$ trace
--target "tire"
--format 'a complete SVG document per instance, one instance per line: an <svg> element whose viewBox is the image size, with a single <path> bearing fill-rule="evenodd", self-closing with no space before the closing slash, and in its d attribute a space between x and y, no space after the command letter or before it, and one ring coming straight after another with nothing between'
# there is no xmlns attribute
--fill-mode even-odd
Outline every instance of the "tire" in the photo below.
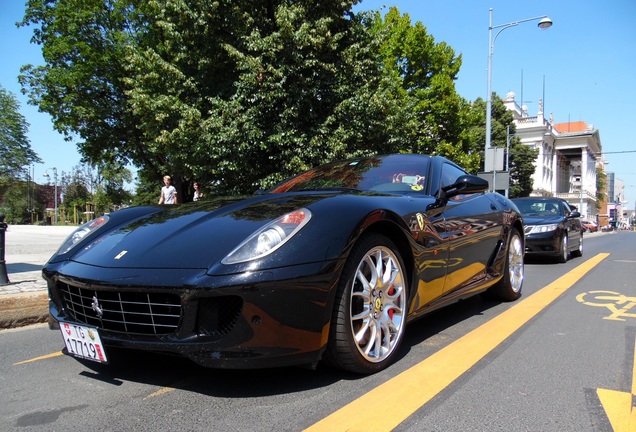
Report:
<svg viewBox="0 0 636 432"><path fill-rule="evenodd" d="M509 238L506 254L506 260L502 279L488 290L489 297L493 297L505 301L512 301L516 300L520 297L524 278L524 249L519 230L513 229Z"/></svg>
<svg viewBox="0 0 636 432"><path fill-rule="evenodd" d="M571 255L574 257L581 257L583 254L583 235L581 235L579 241L579 245L577 249L578 250L572 251Z"/></svg>
<svg viewBox="0 0 636 432"><path fill-rule="evenodd" d="M559 254L557 257L557 262L562 263L566 263L568 259L569 255L568 246L568 238L567 234L568 233L564 234L560 242L560 245Z"/></svg>
<svg viewBox="0 0 636 432"><path fill-rule="evenodd" d="M404 336L407 314L408 282L403 261L394 243L384 235L374 233L362 237L352 250L345 264L336 295L325 359L329 364L340 369L361 374L371 374L379 371L391 364L397 353Z"/></svg>

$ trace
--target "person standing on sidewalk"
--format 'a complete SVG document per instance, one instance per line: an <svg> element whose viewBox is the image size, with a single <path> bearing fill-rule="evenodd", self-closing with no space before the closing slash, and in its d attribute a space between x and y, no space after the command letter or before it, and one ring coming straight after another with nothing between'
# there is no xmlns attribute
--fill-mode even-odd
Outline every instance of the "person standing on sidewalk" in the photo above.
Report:
<svg viewBox="0 0 636 432"><path fill-rule="evenodd" d="M195 181L193 184L194 189L193 200L193 201L197 201L204 196L202 191L199 189L199 185L198 182Z"/></svg>
<svg viewBox="0 0 636 432"><path fill-rule="evenodd" d="M177 192L174 186L171 185L171 177L167 175L163 177L164 185L161 189L161 193L160 198L158 204L177 204L178 201L177 196Z"/></svg>

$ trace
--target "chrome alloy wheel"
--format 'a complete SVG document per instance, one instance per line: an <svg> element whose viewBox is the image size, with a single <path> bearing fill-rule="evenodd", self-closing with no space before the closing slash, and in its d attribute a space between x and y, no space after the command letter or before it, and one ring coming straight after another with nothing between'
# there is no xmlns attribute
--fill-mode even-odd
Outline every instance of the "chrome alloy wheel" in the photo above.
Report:
<svg viewBox="0 0 636 432"><path fill-rule="evenodd" d="M361 260L355 273L351 291L351 299L350 322L355 344L362 356L369 362L378 363L390 356L397 346L404 332L404 327L406 323L406 292L404 278L404 271L397 257L389 248L382 246L376 246L367 252Z"/></svg>
<svg viewBox="0 0 636 432"><path fill-rule="evenodd" d="M523 248L521 240L518 235L514 235L509 246L508 257L508 267L510 284L510 288L517 294L522 288L524 276L524 263Z"/></svg>

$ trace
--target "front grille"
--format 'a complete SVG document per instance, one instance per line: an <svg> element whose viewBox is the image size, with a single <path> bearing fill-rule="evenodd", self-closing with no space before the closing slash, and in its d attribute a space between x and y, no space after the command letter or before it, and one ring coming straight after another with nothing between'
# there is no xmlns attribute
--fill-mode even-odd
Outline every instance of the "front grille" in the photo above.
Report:
<svg viewBox="0 0 636 432"><path fill-rule="evenodd" d="M106 330L116 332L150 335L169 334L176 331L180 321L181 313L181 305L179 297L175 294L151 292L108 291L82 288L62 283L59 287L65 312L75 321Z"/></svg>

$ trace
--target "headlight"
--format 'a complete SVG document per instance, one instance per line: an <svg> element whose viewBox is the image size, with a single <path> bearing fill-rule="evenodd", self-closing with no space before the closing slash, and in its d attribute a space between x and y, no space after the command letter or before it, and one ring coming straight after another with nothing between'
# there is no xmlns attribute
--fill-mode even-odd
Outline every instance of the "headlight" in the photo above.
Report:
<svg viewBox="0 0 636 432"><path fill-rule="evenodd" d="M243 242L222 260L222 264L234 264L248 261L263 257L273 252L279 248L295 235L300 229L308 223L311 218L311 212L307 209L303 208L287 214L273 221L254 233Z"/></svg>
<svg viewBox="0 0 636 432"><path fill-rule="evenodd" d="M64 242L58 250L57 254L63 254L69 251L86 236L94 232L103 226L107 223L109 219L109 215L104 215L88 222L81 226L70 235Z"/></svg>
<svg viewBox="0 0 636 432"><path fill-rule="evenodd" d="M547 225L539 225L533 226L529 234L544 233L554 231L558 228L558 224L551 224Z"/></svg>

